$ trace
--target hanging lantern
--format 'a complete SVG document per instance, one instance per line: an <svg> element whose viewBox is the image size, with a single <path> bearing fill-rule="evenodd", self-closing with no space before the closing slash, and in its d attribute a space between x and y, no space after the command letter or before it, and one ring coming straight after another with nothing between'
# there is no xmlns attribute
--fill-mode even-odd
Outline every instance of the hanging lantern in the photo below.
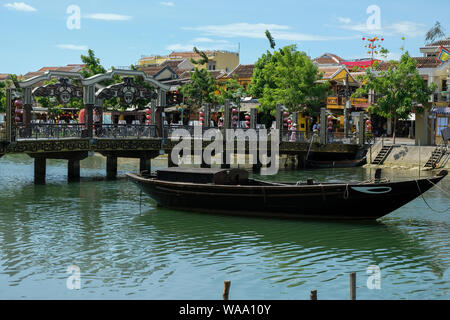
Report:
<svg viewBox="0 0 450 320"><path fill-rule="evenodd" d="M199 120L201 121L199 122L204 122L204 118L202 117L201 116Z"/></svg>
<svg viewBox="0 0 450 320"><path fill-rule="evenodd" d="M201 112L199 113L200 117L204 117L204 112Z"/></svg>
<svg viewBox="0 0 450 320"><path fill-rule="evenodd" d="M19 117L15 117L15 121L18 122L22 121L21 120L21 118Z"/></svg>
<svg viewBox="0 0 450 320"><path fill-rule="evenodd" d="M15 100L14 103L15 107L19 108L22 107L23 104L21 100Z"/></svg>
<svg viewBox="0 0 450 320"><path fill-rule="evenodd" d="M22 112L20 109L15 109L15 114L20 115Z"/></svg>
<svg viewBox="0 0 450 320"><path fill-rule="evenodd" d="M250 125L250 121L247 120L246 123L247 127L248 126Z"/></svg>
<svg viewBox="0 0 450 320"><path fill-rule="evenodd" d="M329 121L328 124L329 127L332 127L333 126L333 122L331 121Z"/></svg>
<svg viewBox="0 0 450 320"><path fill-rule="evenodd" d="M327 119L330 121L334 119L333 118L330 114Z"/></svg>
<svg viewBox="0 0 450 320"><path fill-rule="evenodd" d="M371 123L372 122L368 119L367 121L366 119L366 125L370 125Z"/></svg>
<svg viewBox="0 0 450 320"><path fill-rule="evenodd" d="M147 120L150 120L151 118L150 114L149 116L148 114L146 117Z"/></svg>
<svg viewBox="0 0 450 320"><path fill-rule="evenodd" d="M238 110L236 109L232 109L232 113L235 114L239 113L238 112Z"/></svg>
<svg viewBox="0 0 450 320"><path fill-rule="evenodd" d="M232 120L233 119L235 121L239 120L238 119L238 117L237 116L233 116Z"/></svg>
<svg viewBox="0 0 450 320"><path fill-rule="evenodd" d="M151 109L146 109L146 114L149 115L151 114Z"/></svg>
<svg viewBox="0 0 450 320"><path fill-rule="evenodd" d="M288 118L284 118L284 122L287 123L288 122Z"/></svg>
<svg viewBox="0 0 450 320"><path fill-rule="evenodd" d="M237 122L235 120L233 123L233 126L237 126Z"/></svg>
<svg viewBox="0 0 450 320"><path fill-rule="evenodd" d="M287 124L292 124L292 120L290 119L289 118L287 122L289 123Z"/></svg>
<svg viewBox="0 0 450 320"><path fill-rule="evenodd" d="M283 114L285 117L289 116L289 114L286 110Z"/></svg>
<svg viewBox="0 0 450 320"><path fill-rule="evenodd" d="M250 116L248 115L246 115L245 118L246 120L250 120Z"/></svg>
<svg viewBox="0 0 450 320"><path fill-rule="evenodd" d="M148 125L152 124L151 123L151 122L147 120L146 123Z"/></svg>

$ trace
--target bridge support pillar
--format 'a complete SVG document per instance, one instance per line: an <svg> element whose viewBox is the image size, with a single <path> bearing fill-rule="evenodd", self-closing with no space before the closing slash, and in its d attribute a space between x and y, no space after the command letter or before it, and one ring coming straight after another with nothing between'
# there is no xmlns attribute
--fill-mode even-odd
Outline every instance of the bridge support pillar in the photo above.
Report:
<svg viewBox="0 0 450 320"><path fill-rule="evenodd" d="M149 171L147 172L151 173L151 159L145 158L140 158L140 165L139 172L141 173L143 171Z"/></svg>
<svg viewBox="0 0 450 320"><path fill-rule="evenodd" d="M115 179L117 175L117 157L111 156L107 156L106 170L107 172L107 179Z"/></svg>
<svg viewBox="0 0 450 320"><path fill-rule="evenodd" d="M80 160L76 159L69 159L68 162L68 181L71 182L79 181L80 179Z"/></svg>
<svg viewBox="0 0 450 320"><path fill-rule="evenodd" d="M229 163L227 163L227 159L226 150L225 148L222 153L222 161L221 168L224 169L230 169L231 167Z"/></svg>
<svg viewBox="0 0 450 320"><path fill-rule="evenodd" d="M172 161L171 154L168 154L168 166L169 168L173 167L177 167L177 165Z"/></svg>
<svg viewBox="0 0 450 320"><path fill-rule="evenodd" d="M46 172L46 158L42 157L36 157L34 160L34 183L37 185L43 185L45 184Z"/></svg>
<svg viewBox="0 0 450 320"><path fill-rule="evenodd" d="M259 152L257 150L257 154L256 159L251 159L253 160L252 171L253 173L257 173L256 174L261 172L262 165L260 161L258 160L260 160L259 156Z"/></svg>

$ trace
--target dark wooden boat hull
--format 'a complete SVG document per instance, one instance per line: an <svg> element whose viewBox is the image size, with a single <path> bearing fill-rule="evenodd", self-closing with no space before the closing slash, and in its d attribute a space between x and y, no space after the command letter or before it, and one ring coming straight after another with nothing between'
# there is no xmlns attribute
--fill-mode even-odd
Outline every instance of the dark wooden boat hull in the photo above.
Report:
<svg viewBox="0 0 450 320"><path fill-rule="evenodd" d="M442 171L440 175L427 179L372 184L356 183L343 184L285 185L222 185L172 182L143 177L132 174L126 175L161 206L178 210L233 215L287 218L303 218L341 220L373 220L386 215L408 203L428 190L447 175L447 171Z"/></svg>

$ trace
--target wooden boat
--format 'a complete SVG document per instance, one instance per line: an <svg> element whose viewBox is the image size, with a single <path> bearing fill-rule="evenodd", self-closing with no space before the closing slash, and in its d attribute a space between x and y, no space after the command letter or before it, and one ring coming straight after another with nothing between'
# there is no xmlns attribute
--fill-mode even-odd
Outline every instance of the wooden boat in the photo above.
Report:
<svg viewBox="0 0 450 320"><path fill-rule="evenodd" d="M189 169L171 168L157 171L156 176L127 174L128 177L161 206L177 210L234 215L286 218L338 219L373 220L386 215L408 203L427 191L445 177L448 172L442 169L435 177L396 182L383 181L379 179L379 174L375 181L361 182L326 183L316 183L309 178L307 182L287 183L268 182L248 178L248 172L240 169Z"/></svg>
<svg viewBox="0 0 450 320"><path fill-rule="evenodd" d="M365 157L361 159L352 160L348 160L328 161L323 161L307 160L306 163L306 167L309 168L313 169L328 168L345 168L362 166L362 165L366 164L366 157Z"/></svg>

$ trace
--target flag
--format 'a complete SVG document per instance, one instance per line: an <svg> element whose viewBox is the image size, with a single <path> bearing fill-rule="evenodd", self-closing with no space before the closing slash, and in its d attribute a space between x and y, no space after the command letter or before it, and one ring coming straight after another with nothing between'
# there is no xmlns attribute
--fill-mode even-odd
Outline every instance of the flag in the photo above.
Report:
<svg viewBox="0 0 450 320"><path fill-rule="evenodd" d="M443 47L441 47L441 50L438 56L438 58L441 62L445 62L449 60L450 56L450 50L447 49Z"/></svg>

